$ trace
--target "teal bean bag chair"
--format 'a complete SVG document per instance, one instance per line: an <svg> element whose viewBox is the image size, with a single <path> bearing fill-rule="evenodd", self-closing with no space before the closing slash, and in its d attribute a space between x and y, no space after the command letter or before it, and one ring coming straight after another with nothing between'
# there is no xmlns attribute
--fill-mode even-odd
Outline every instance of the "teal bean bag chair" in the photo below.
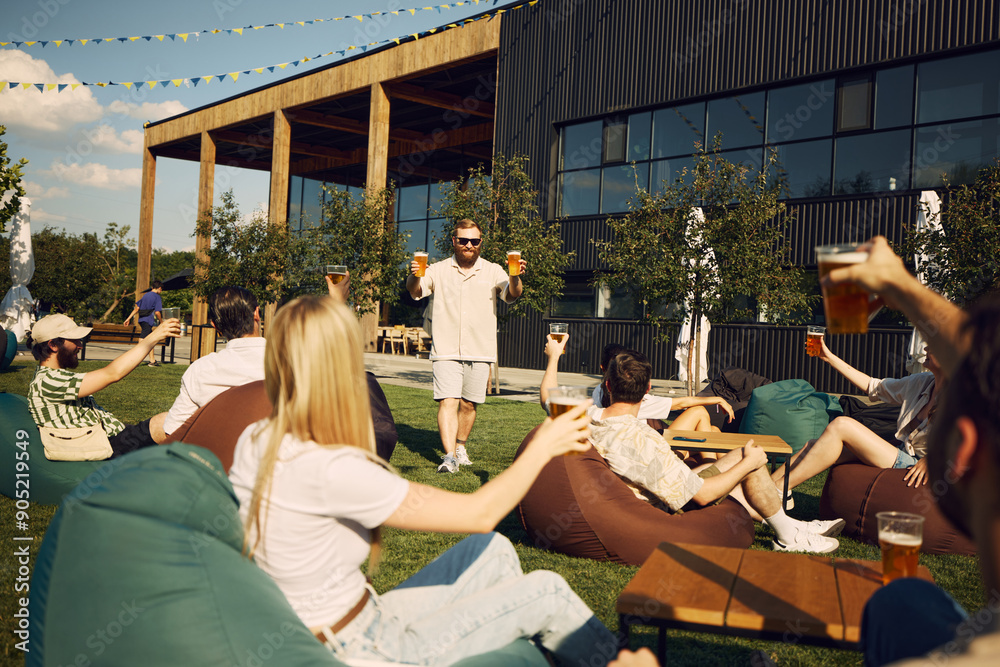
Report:
<svg viewBox="0 0 1000 667"><path fill-rule="evenodd" d="M80 493L88 493L89 489L97 486L117 464L117 460L101 461L50 461L45 456L38 430L29 412L26 398L17 394L0 393L0 487L0 493L11 498L20 498L43 504L57 504L80 484Z"/></svg>
<svg viewBox="0 0 1000 667"><path fill-rule="evenodd" d="M0 355L0 371L6 370L11 364L17 353L17 340L15 334L11 331L7 331L0 327Z"/></svg>
<svg viewBox="0 0 1000 667"><path fill-rule="evenodd" d="M775 435L781 437L797 453L809 440L818 438L832 418L844 414L838 400L828 394L816 391L810 383L801 379L790 379L764 385L754 389L743 416L740 428L740 433Z"/></svg>
<svg viewBox="0 0 1000 667"><path fill-rule="evenodd" d="M28 611L31 651L25 655L26 667L89 664L161 667L217 665L304 667L341 664L301 623L273 581L241 553L243 536L236 497L217 457L206 449L181 443L143 449L116 460L122 462L84 498L68 496L50 523L38 556L31 582ZM461 662L465 665L547 665L542 655L526 641L517 641L502 651Z"/></svg>

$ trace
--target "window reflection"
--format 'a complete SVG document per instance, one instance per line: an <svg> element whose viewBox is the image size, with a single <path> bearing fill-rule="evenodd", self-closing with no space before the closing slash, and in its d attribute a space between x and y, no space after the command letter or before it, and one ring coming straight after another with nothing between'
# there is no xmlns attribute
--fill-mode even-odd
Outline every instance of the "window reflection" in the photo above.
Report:
<svg viewBox="0 0 1000 667"><path fill-rule="evenodd" d="M918 123L922 123L1000 113L1000 50L923 63L918 66Z"/></svg>
<svg viewBox="0 0 1000 667"><path fill-rule="evenodd" d="M593 121L585 123L564 127L562 131L562 149L560 164L560 169L578 169L601 165L603 121Z"/></svg>
<svg viewBox="0 0 1000 667"><path fill-rule="evenodd" d="M851 194L908 189L909 183L910 130L898 130L889 132L838 138L836 145L836 159L834 168L835 180L834 194Z"/></svg>
<svg viewBox="0 0 1000 667"><path fill-rule="evenodd" d="M589 170L569 172L560 175L560 216L572 216L598 213L599 208L600 182L601 169L593 169Z"/></svg>
<svg viewBox="0 0 1000 667"><path fill-rule="evenodd" d="M603 175L601 207L601 213L614 213L628 211L628 201L634 197L638 187L644 189L648 189L649 181L649 163L642 163L635 165L627 165L605 168Z"/></svg>
<svg viewBox="0 0 1000 667"><path fill-rule="evenodd" d="M653 157L667 157L675 155L691 155L694 151L696 142L704 145L704 126L705 106L704 102L658 110L653 115Z"/></svg>
<svg viewBox="0 0 1000 667"><path fill-rule="evenodd" d="M767 142L799 140L829 135L833 128L836 86L834 80L830 79L817 82L787 87L769 91L768 102Z"/></svg>
<svg viewBox="0 0 1000 667"><path fill-rule="evenodd" d="M678 179L688 183L692 182L694 161L692 157L680 157L664 160L659 160L651 163L650 184L650 192L659 193Z"/></svg>
<svg viewBox="0 0 1000 667"><path fill-rule="evenodd" d="M628 126L628 146L627 161L647 160L650 156L650 149L652 112L642 112L644 113L633 114L629 117Z"/></svg>
<svg viewBox="0 0 1000 667"><path fill-rule="evenodd" d="M1000 156L1000 119L946 124L917 128L913 166L914 188L938 187L945 184L942 174L946 174L949 182L953 184L971 183L979 170Z"/></svg>
<svg viewBox="0 0 1000 667"><path fill-rule="evenodd" d="M410 186L406 186L397 189L397 220L403 221L419 219L426 220L428 213L428 206L429 186L425 184Z"/></svg>
<svg viewBox="0 0 1000 667"><path fill-rule="evenodd" d="M765 96L764 92L761 92L710 101L708 107L708 126L707 137L711 143L717 133L722 132L722 147L729 148L763 143L764 138Z"/></svg>
<svg viewBox="0 0 1000 667"><path fill-rule="evenodd" d="M876 82L875 129L883 129L912 124L913 114L913 66L906 66L881 71L877 73Z"/></svg>
<svg viewBox="0 0 1000 667"><path fill-rule="evenodd" d="M824 140L777 146L778 161L774 167L776 172L772 176L780 181L785 197L814 197L830 195L831 183L830 172L831 168L832 140Z"/></svg>

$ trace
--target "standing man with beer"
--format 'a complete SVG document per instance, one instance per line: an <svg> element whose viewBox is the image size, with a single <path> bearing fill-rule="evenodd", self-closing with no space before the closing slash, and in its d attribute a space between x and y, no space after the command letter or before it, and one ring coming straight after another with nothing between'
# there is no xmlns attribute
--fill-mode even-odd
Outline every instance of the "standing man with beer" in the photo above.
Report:
<svg viewBox="0 0 1000 667"><path fill-rule="evenodd" d="M430 305L433 325L431 355L435 401L439 401L438 424L445 455L437 471L457 473L460 465L471 465L465 446L475 421L477 405L484 402L491 364L497 360L497 326L496 303L498 297L510 304L523 294L521 278L527 263L519 259L518 274L510 275L500 266L481 258L482 230L478 223L464 218L456 223L452 238L454 256L426 267L414 259L406 285L412 297L418 300L434 295Z"/></svg>

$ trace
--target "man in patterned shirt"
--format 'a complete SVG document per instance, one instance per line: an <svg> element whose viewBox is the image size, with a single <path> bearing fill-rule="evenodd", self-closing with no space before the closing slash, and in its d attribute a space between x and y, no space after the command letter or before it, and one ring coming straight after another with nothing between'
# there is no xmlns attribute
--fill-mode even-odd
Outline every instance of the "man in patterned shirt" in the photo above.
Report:
<svg viewBox="0 0 1000 667"><path fill-rule="evenodd" d="M798 551L827 554L837 549L840 543L833 537L841 532L846 522L842 520L804 522L787 516L781 506L780 495L767 473L765 452L750 439L742 448L731 451L712 463L691 468L676 455L665 438L637 416L642 397L649 391L652 367L642 353L630 350L619 354L610 361L604 380L604 388L611 400L609 407L591 406L587 411L592 420L590 441L615 473L624 480L638 497L672 513L696 510L719 502L730 495L745 506L755 518L764 520L775 532L774 549L778 551ZM552 378L543 380L543 394L555 383Z"/></svg>
<svg viewBox="0 0 1000 667"><path fill-rule="evenodd" d="M40 319L31 330L31 350L39 365L28 391L29 410L38 427L69 429L101 425L109 438L114 458L143 447L159 444L167 439L162 428L166 412L134 425L126 425L96 404L93 395L100 390L122 379L138 366L155 345L166 338L180 336L179 319L170 319L163 322L148 336L104 367L87 373L72 372L79 364L78 356L84 338L91 332L92 328L79 326L67 315L53 314Z"/></svg>

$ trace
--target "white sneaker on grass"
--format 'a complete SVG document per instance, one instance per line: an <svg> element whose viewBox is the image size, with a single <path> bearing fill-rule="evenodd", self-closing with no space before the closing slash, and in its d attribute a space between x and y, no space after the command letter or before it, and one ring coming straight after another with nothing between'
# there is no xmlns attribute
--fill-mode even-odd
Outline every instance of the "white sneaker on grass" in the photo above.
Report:
<svg viewBox="0 0 1000 667"><path fill-rule="evenodd" d="M815 533L808 530L797 529L793 539L783 543L776 538L772 543L774 551L794 552L817 553L823 554L833 552L839 547L839 543L836 539Z"/></svg>
<svg viewBox="0 0 1000 667"><path fill-rule="evenodd" d="M806 529L810 532L829 537L836 537L841 534L846 525L846 520L839 518L830 520L816 520L804 522Z"/></svg>
<svg viewBox="0 0 1000 667"><path fill-rule="evenodd" d="M443 461L438 467L436 471L440 472L457 473L459 470L459 465L454 456L450 455L445 455L442 457Z"/></svg>
<svg viewBox="0 0 1000 667"><path fill-rule="evenodd" d="M464 445L458 445L454 454L454 458L459 465L473 465L467 454L466 449Z"/></svg>

